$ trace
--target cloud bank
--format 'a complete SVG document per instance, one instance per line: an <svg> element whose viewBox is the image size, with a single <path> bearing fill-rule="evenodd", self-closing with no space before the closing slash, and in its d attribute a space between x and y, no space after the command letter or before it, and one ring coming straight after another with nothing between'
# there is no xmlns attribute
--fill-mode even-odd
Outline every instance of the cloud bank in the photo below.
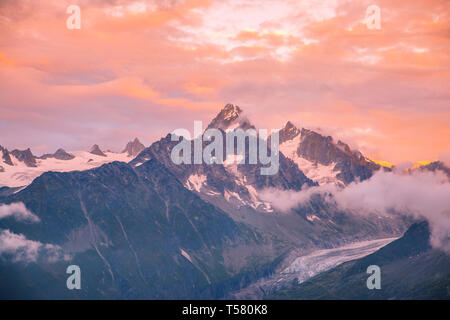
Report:
<svg viewBox="0 0 450 320"><path fill-rule="evenodd" d="M337 206L340 210L365 215L375 214L389 215L395 212L415 218L428 220L431 230L431 244L435 247L439 247L450 253L450 180L441 172L419 172L409 175L403 175L381 171L374 174L372 178L361 182L352 183L345 188L329 185L308 188L298 192L274 190L265 190L259 195L263 200L271 202L274 207L281 211L286 212L296 207L308 203L312 194L319 194L324 195L327 201Z"/></svg>
<svg viewBox="0 0 450 320"><path fill-rule="evenodd" d="M68 260L70 257L64 253L61 247L57 245L41 243L42 242L27 239L25 235L21 234L17 234L7 229L0 229L0 258L8 259L14 262L23 262L27 263L31 262L35 262L39 259L42 259L48 262L54 262L61 259ZM26 208L23 202L18 202L7 205L0 205L0 219L12 217L13 218L20 222L29 222L34 223L41 222L39 218Z"/></svg>
<svg viewBox="0 0 450 320"><path fill-rule="evenodd" d="M7 205L0 205L0 219L11 217L15 218L17 221L34 222L39 222L40 220L39 218L26 208L26 206L21 202L16 202L18 203L14 203Z"/></svg>
<svg viewBox="0 0 450 320"><path fill-rule="evenodd" d="M14 233L9 230L4 230L0 229L0 257L10 258L14 262L23 262L27 263L32 262L36 262L38 258L42 258L49 262L54 262L58 260L68 258L63 253L60 246L49 244L44 244L40 242L27 239L24 235Z"/></svg>

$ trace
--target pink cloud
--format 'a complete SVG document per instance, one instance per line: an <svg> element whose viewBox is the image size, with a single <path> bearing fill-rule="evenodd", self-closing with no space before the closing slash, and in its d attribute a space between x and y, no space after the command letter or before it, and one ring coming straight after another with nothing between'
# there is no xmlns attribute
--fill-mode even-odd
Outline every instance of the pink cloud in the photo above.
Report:
<svg viewBox="0 0 450 320"><path fill-rule="evenodd" d="M3 1L0 7L0 27L2 31L0 42L0 143L12 146L47 146L52 150L64 144L67 149L98 143L110 146L124 142L137 133L150 140L181 126L190 127L195 119L207 121L227 102L239 103L259 126L270 128L280 127L287 119L308 127L320 127L341 137L374 158L397 162L436 159L440 153L450 149L449 84L449 17L443 1L423 0L406 3L391 1L378 1L382 14L382 30L368 30L362 21L370 1L350 2L322 1L266 1L260 5L243 1L217 1L197 0L175 1L78 1L82 11L82 30L67 30L65 26L67 1ZM119 133L127 136L117 139Z"/></svg>

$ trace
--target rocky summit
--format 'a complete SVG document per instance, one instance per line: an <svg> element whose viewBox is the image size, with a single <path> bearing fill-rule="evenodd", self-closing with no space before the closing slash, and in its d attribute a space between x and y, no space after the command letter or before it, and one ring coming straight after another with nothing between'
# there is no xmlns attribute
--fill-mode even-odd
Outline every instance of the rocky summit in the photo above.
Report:
<svg viewBox="0 0 450 320"><path fill-rule="evenodd" d="M136 138L132 141L128 142L125 148L122 152L122 153L126 153L130 156L136 157L141 151L145 149L145 146L137 139L139 138Z"/></svg>

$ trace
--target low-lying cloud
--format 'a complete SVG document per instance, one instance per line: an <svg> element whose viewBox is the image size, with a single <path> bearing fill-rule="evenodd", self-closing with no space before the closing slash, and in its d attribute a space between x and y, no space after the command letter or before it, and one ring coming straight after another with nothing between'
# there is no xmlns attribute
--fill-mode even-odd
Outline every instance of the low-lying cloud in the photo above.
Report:
<svg viewBox="0 0 450 320"><path fill-rule="evenodd" d="M24 262L26 263L39 261L37 259L42 259L48 262L54 262L63 259L68 259L69 257L65 254L60 246L27 239L25 235L21 234L17 234L7 229L0 229L0 258L6 259L15 262ZM26 208L25 204L21 202L17 202L15 203L0 205L0 219L9 218L13 218L20 222L28 222L35 223L40 222L40 218Z"/></svg>
<svg viewBox="0 0 450 320"><path fill-rule="evenodd" d="M18 202L10 204L0 205L0 219L6 218L8 217L12 217L19 221L32 222L39 222L40 220L39 218L26 208L26 206L21 202Z"/></svg>
<svg viewBox="0 0 450 320"><path fill-rule="evenodd" d="M272 206L281 211L286 212L301 205L307 204L313 194L322 194L327 201L334 204L341 210L364 215L375 214L389 215L395 212L416 218L428 220L431 230L431 244L435 247L439 247L450 252L450 183L447 176L440 172L416 172L410 175L379 171L372 178L364 181L352 183L345 188L329 185L308 188L298 192L274 190L265 190L259 195L263 200L271 202Z"/></svg>
<svg viewBox="0 0 450 320"><path fill-rule="evenodd" d="M23 262L27 263L31 262L35 262L40 258L44 259L49 262L53 262L58 260L67 258L59 246L51 244L46 244L36 241L27 239L23 234L16 234L8 230L0 229L0 257L9 258L14 262Z"/></svg>

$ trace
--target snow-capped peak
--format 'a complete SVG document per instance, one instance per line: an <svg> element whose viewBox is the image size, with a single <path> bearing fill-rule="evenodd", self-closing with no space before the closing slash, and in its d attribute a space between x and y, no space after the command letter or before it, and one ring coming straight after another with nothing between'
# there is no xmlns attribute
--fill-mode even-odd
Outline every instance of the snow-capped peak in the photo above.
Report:
<svg viewBox="0 0 450 320"><path fill-rule="evenodd" d="M234 120L239 116L242 111L239 107L232 104L227 104L222 111L224 112L223 115L223 119L226 120Z"/></svg>
<svg viewBox="0 0 450 320"><path fill-rule="evenodd" d="M218 114L211 122L208 127L208 129L212 128L224 130L233 130L239 128L246 130L250 128L255 128L246 118L242 116L243 110L239 106L231 104L227 104Z"/></svg>

